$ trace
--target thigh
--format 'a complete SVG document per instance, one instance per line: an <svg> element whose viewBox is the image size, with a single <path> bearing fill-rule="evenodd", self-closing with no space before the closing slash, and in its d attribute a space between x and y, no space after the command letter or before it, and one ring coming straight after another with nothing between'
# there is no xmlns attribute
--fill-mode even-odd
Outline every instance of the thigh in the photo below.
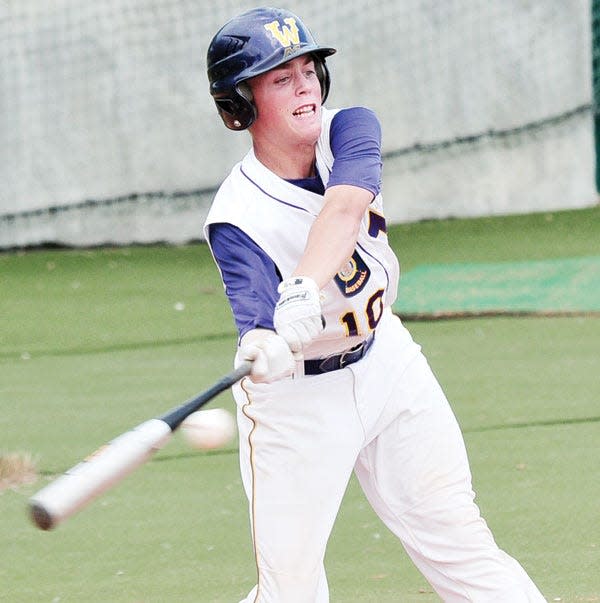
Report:
<svg viewBox="0 0 600 603"><path fill-rule="evenodd" d="M402 389L409 398L399 405L402 409L380 434L363 449L356 464L356 473L366 495L376 512L384 522L400 539L415 564L445 601L512 602L543 601L539 592L517 562L498 548L488 527L475 503L468 460L461 432L444 394L424 359L420 357L407 369Z"/></svg>
<svg viewBox="0 0 600 603"><path fill-rule="evenodd" d="M271 597L263 600L291 600L299 594L313 592L323 580L322 565L327 542L358 453L364 441L364 434L356 411L352 373L345 370L318 376L280 382L270 385L253 385L247 379L235 390L240 436L240 466L249 501L254 543L260 583L271 591ZM306 594L306 601L316 599Z"/></svg>
<svg viewBox="0 0 600 603"><path fill-rule="evenodd" d="M362 450L357 461L356 472L366 493L380 500L377 507L384 519L389 515L390 520L436 496L449 496L450 492L461 492L472 498L470 469L464 442L457 422L444 394L424 357L419 354L396 382L395 394L387 402L382 414L386 419L384 426Z"/></svg>

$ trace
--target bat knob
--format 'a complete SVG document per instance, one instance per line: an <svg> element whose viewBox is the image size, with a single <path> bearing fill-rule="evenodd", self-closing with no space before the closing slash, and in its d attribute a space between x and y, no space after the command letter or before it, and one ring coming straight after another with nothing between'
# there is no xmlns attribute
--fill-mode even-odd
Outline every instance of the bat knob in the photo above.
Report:
<svg viewBox="0 0 600 603"><path fill-rule="evenodd" d="M54 527L54 523L52 518L48 511L43 506L38 503L30 503L30 516L32 520L40 529L45 530L49 530Z"/></svg>

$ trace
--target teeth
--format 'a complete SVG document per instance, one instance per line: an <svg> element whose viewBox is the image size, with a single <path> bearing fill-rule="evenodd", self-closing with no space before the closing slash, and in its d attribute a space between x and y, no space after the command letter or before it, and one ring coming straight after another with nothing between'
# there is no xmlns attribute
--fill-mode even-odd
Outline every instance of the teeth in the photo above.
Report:
<svg viewBox="0 0 600 603"><path fill-rule="evenodd" d="M314 113L314 108L313 106L309 106L307 107L303 107L295 111L294 114L296 116L309 114Z"/></svg>

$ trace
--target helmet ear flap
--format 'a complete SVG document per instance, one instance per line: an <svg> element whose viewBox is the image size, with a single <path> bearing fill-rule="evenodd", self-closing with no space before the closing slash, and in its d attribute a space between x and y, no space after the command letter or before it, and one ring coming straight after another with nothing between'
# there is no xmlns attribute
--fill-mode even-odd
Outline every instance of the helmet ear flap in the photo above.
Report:
<svg viewBox="0 0 600 603"><path fill-rule="evenodd" d="M318 78L321 86L321 102L324 103L328 96L330 87L330 75L324 59L314 53L312 56L314 61L315 69Z"/></svg>
<svg viewBox="0 0 600 603"><path fill-rule="evenodd" d="M227 128L234 130L243 130L248 128L256 119L256 110L252 100L252 96L249 87L243 83L238 85L239 94L234 96L224 97L214 99L218 112ZM250 97L247 99L246 90Z"/></svg>

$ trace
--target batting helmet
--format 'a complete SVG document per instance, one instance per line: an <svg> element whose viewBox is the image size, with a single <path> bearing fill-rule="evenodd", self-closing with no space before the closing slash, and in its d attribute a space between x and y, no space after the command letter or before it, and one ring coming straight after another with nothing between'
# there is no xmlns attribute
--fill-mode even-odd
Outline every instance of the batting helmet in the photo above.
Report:
<svg viewBox="0 0 600 603"><path fill-rule="evenodd" d="M255 121L257 114L249 88L243 84L246 80L266 72L301 55L311 54L314 58L317 75L321 84L322 98L323 103L329 92L330 78L324 58L336 52L333 48L319 46L308 29L297 16L284 9L262 7L245 12L226 23L216 34L210 44L207 54L207 69L210 89L219 113L227 127L234 130L245 130Z"/></svg>

